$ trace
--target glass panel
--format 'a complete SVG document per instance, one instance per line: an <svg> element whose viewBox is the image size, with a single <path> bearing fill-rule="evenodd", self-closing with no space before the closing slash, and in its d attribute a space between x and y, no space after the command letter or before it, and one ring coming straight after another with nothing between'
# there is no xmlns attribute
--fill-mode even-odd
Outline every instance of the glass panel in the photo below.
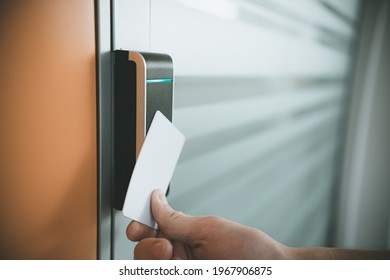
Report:
<svg viewBox="0 0 390 280"><path fill-rule="evenodd" d="M319 1L213 0L151 0L150 51L168 53L173 57L175 65L175 103L174 122L187 137L187 142L172 182L169 200L174 207L186 213L196 215L218 215L263 230L285 244L298 246L328 245L335 183L337 172L343 118L346 108L347 88L356 30L357 13L359 1L349 1L352 11L345 6L336 4L332 1Z"/></svg>

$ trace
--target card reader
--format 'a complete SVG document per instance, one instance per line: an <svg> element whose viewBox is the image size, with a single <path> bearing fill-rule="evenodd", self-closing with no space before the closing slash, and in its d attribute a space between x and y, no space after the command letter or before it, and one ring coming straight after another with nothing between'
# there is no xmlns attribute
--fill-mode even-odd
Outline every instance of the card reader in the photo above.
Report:
<svg viewBox="0 0 390 280"><path fill-rule="evenodd" d="M140 151L149 127L156 112L160 111L166 118L172 122L173 108L173 85L174 81L173 72L173 63L171 57L166 54L118 50L114 52L114 74L113 135L114 150L113 159L113 183L114 187L113 204L116 209L122 210L125 197L136 159Z"/></svg>

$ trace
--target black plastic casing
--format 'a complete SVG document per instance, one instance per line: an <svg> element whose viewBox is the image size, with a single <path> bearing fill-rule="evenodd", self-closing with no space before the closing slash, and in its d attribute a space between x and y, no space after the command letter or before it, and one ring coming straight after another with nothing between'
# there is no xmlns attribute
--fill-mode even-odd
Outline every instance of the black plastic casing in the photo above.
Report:
<svg viewBox="0 0 390 280"><path fill-rule="evenodd" d="M113 134L114 151L113 158L113 205L117 210L122 210L128 186L134 167L139 147L143 144L139 142L145 138L145 137L156 111L161 111L171 122L173 115L173 65L171 57L165 54L133 52L130 53L140 59L136 61L129 59L129 51L118 50L114 52L114 71ZM144 79L140 79L140 73L145 73ZM138 99L143 97L143 101ZM165 82L158 82L162 80Z"/></svg>

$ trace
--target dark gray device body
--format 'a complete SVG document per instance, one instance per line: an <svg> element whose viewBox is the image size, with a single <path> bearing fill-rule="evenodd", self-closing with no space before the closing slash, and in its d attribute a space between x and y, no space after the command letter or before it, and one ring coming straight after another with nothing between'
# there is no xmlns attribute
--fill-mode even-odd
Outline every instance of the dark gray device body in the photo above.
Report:
<svg viewBox="0 0 390 280"><path fill-rule="evenodd" d="M173 65L171 57L165 54L126 51L122 50L118 50L114 52L114 83L113 132L114 142L113 167L113 183L114 187L113 204L116 209L122 210L124 201L128 186L137 157L145 137L156 111L161 111L171 122L173 111Z"/></svg>

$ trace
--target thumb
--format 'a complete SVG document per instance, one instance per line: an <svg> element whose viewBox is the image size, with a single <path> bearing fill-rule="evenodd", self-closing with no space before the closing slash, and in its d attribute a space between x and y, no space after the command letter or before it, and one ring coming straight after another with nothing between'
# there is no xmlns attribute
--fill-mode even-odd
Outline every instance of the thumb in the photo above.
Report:
<svg viewBox="0 0 390 280"><path fill-rule="evenodd" d="M153 216L161 231L167 236L173 239L187 243L192 243L190 239L191 233L195 225L195 217L188 216L171 208L168 203L164 194L160 190L156 190L152 192L151 201L151 207Z"/></svg>

